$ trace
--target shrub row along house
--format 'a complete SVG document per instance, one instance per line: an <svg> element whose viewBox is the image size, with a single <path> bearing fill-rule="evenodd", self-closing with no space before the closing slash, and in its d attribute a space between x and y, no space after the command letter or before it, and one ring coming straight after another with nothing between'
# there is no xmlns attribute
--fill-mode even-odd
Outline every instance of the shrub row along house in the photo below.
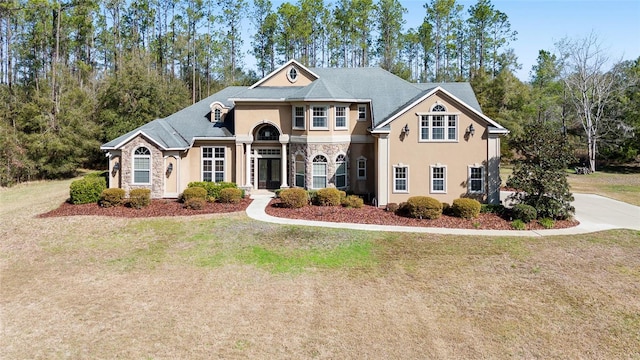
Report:
<svg viewBox="0 0 640 360"><path fill-rule="evenodd" d="M509 131L483 114L469 83L410 83L380 68L307 68L293 59L249 87L229 87L168 117L152 121L103 145L101 149L109 153L109 187L119 187L128 191L135 188L149 188L153 198L175 198L193 181L233 181L246 190L297 187L312 189L333 187L358 194L380 206L402 202L412 195L428 195L446 203L462 197L472 197L482 202L499 203L500 138Z"/></svg>

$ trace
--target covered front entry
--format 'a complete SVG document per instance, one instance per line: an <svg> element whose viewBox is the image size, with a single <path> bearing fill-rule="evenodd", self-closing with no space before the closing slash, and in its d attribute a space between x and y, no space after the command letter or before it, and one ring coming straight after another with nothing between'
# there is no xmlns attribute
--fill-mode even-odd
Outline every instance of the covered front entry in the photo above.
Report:
<svg viewBox="0 0 640 360"><path fill-rule="evenodd" d="M258 158L258 189L279 189L281 185L281 159L277 158Z"/></svg>

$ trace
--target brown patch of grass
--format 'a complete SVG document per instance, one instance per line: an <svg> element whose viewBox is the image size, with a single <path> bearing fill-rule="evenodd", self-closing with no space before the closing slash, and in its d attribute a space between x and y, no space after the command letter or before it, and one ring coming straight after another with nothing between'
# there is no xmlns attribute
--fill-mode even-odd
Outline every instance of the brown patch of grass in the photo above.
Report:
<svg viewBox="0 0 640 360"><path fill-rule="evenodd" d="M599 171L595 173L587 175L577 175L573 174L569 175L569 182L571 186L571 191L579 193L592 193L608 197L635 205L640 207L640 173L612 173Z"/></svg>
<svg viewBox="0 0 640 360"><path fill-rule="evenodd" d="M148 219L128 219L96 216L45 218L34 217L62 202L60 185L51 185L51 194L32 195L10 195L22 205L0 203L0 221L4 224L0 238L0 347L4 358L490 358L639 358L640 322L640 232L621 230L586 235L542 238L464 237L423 234L369 233L355 231L284 226L255 222L240 214ZM245 262L237 255L258 246L281 254L332 251L347 243L369 243L373 261L364 266L321 267L311 264L296 272L276 272Z"/></svg>

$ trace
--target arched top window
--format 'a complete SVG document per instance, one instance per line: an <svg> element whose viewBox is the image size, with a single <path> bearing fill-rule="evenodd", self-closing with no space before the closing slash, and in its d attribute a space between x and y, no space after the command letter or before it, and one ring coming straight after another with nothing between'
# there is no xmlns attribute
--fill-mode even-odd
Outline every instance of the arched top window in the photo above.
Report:
<svg viewBox="0 0 640 360"><path fill-rule="evenodd" d="M295 67L292 66L288 71L287 73L287 77L289 81L293 83L294 82L297 80L298 74L298 73Z"/></svg>
<svg viewBox="0 0 640 360"><path fill-rule="evenodd" d="M444 105L440 104L435 104L432 108L431 112L446 112L446 109Z"/></svg>
<svg viewBox="0 0 640 360"><path fill-rule="evenodd" d="M279 132L275 126L271 125L266 125L259 129L258 132L257 136L257 140L267 141L271 141L278 140L280 135Z"/></svg>
<svg viewBox="0 0 640 360"><path fill-rule="evenodd" d="M313 162L316 163L326 163L327 161L326 157L322 155L318 155L314 157Z"/></svg>
<svg viewBox="0 0 640 360"><path fill-rule="evenodd" d="M139 147L134 151L133 158L133 184L150 184L151 180L150 174L151 170L151 153L149 149L145 147Z"/></svg>
<svg viewBox="0 0 640 360"><path fill-rule="evenodd" d="M221 121L221 117L222 113L221 109L217 108L215 108L214 111L214 122L219 122Z"/></svg>
<svg viewBox="0 0 640 360"><path fill-rule="evenodd" d="M327 158L322 155L318 155L314 157L312 165L312 189L319 189L326 188L327 184Z"/></svg>
<svg viewBox="0 0 640 360"><path fill-rule="evenodd" d="M347 176L346 159L345 155L341 154L336 157L336 162L335 185L337 189L346 188L347 182Z"/></svg>
<svg viewBox="0 0 640 360"><path fill-rule="evenodd" d="M139 147L135 150L134 155L145 155L150 156L151 154L150 150L148 148L144 147Z"/></svg>

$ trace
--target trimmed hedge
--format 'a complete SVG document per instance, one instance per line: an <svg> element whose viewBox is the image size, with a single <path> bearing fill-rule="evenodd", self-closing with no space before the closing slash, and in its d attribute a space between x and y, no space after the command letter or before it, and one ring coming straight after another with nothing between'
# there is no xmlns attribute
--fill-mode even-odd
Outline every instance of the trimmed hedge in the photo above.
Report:
<svg viewBox="0 0 640 360"><path fill-rule="evenodd" d="M107 208L112 207L120 206L124 203L124 199L126 194L124 189L118 188L110 188L102 191L99 202L100 206Z"/></svg>
<svg viewBox="0 0 640 360"><path fill-rule="evenodd" d="M140 188L138 189L132 189L129 194L129 205L133 208L140 209L149 205L150 203L150 196L151 190L144 188Z"/></svg>
<svg viewBox="0 0 640 360"><path fill-rule="evenodd" d="M479 216L481 208L481 204L477 200L469 198L460 198L453 201L452 210L455 215L462 218L467 219L475 218Z"/></svg>
<svg viewBox="0 0 640 360"><path fill-rule="evenodd" d="M516 204L512 209L512 215L514 219L518 219L526 223L528 223L533 220L537 218L537 210L532 206L524 204Z"/></svg>
<svg viewBox="0 0 640 360"><path fill-rule="evenodd" d="M237 188L237 184L229 182L211 182L206 181L202 182L192 182L187 185L188 188L195 187L200 187L204 188L207 192L207 201L212 202L220 198L220 190L227 188Z"/></svg>
<svg viewBox="0 0 640 360"><path fill-rule="evenodd" d="M88 175L82 179L73 181L70 186L70 202L73 204L79 204L96 203L100 200L102 192L106 189L106 180L104 177L97 175Z"/></svg>
<svg viewBox="0 0 640 360"><path fill-rule="evenodd" d="M409 198L406 203L406 210L409 216L414 218L425 219L435 219L439 218L442 214L442 203L436 199L426 196L415 196Z"/></svg>
<svg viewBox="0 0 640 360"><path fill-rule="evenodd" d="M290 188L288 189L283 189L279 194L281 201L282 206L288 208L302 208L308 204L308 195L307 191L301 188Z"/></svg>
<svg viewBox="0 0 640 360"><path fill-rule="evenodd" d="M218 200L222 203L239 203L243 197L243 190L238 188L223 188L220 192Z"/></svg>
<svg viewBox="0 0 640 360"><path fill-rule="evenodd" d="M193 186L195 187L189 187L185 189L182 195L182 201L185 203L192 199L201 199L206 201L207 197L207 191L205 188L201 187Z"/></svg>
<svg viewBox="0 0 640 360"><path fill-rule="evenodd" d="M388 203L385 208L386 211L395 213L396 212L398 211L399 207L400 206L396 203Z"/></svg>
<svg viewBox="0 0 640 360"><path fill-rule="evenodd" d="M207 201L203 198L197 197L192 197L184 201L184 208L190 209L193 210L199 210L203 209Z"/></svg>
<svg viewBox="0 0 640 360"><path fill-rule="evenodd" d="M337 206L341 204L342 194L340 190L333 188L326 188L320 189L316 192L316 204L322 206Z"/></svg>
<svg viewBox="0 0 640 360"><path fill-rule="evenodd" d="M364 203L363 199L356 195L347 195L342 201L342 206L349 208L362 208L364 204Z"/></svg>

